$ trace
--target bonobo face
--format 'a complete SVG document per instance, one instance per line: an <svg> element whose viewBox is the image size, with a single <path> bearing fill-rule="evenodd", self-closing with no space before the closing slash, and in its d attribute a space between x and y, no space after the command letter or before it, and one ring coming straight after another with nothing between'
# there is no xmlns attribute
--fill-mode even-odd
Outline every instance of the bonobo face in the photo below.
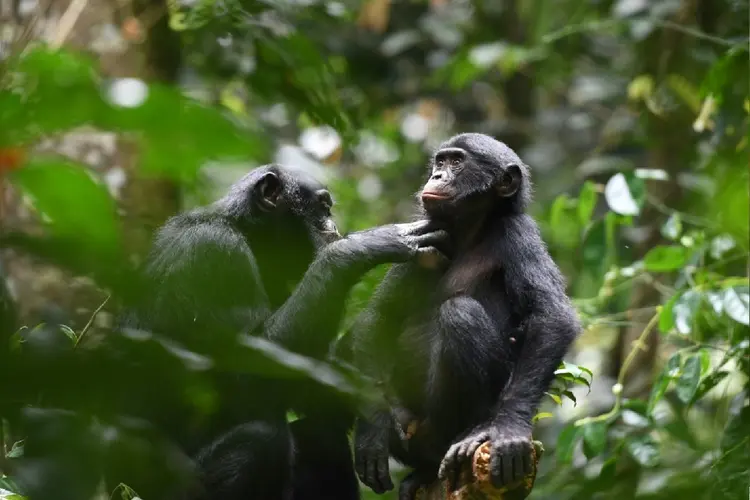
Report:
<svg viewBox="0 0 750 500"><path fill-rule="evenodd" d="M309 176L298 174L296 183L290 183L290 198L292 202L290 208L293 213L304 219L314 246L317 248L336 240L341 237L333 220L331 212L334 202L330 193L325 186Z"/></svg>
<svg viewBox="0 0 750 500"><path fill-rule="evenodd" d="M480 134L460 134L443 143L435 154L431 162L431 175L420 194L423 206L429 215L464 215L480 210L486 210L499 201L515 199L521 195L520 191L527 175L523 164L518 156L504 144L488 136Z"/></svg>

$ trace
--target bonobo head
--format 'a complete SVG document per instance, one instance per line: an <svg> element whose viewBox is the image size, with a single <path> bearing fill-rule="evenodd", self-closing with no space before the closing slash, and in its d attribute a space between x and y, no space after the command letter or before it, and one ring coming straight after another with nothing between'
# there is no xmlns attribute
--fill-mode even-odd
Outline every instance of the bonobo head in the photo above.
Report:
<svg viewBox="0 0 750 500"><path fill-rule="evenodd" d="M429 217L458 219L463 220L466 216L484 214L490 211L502 214L521 213L529 202L531 188L528 169L515 152L503 143L483 134L473 133L465 133L453 137L439 147L430 164L432 174L420 193L423 206Z"/></svg>
<svg viewBox="0 0 750 500"><path fill-rule="evenodd" d="M215 204L216 209L245 234L263 274L264 285L272 299L282 300L289 291L289 287L301 277L314 258L316 252L328 243L340 238L337 228L331 217L332 198L325 186L306 173L298 169L272 164L257 168L247 174L232 186L227 194Z"/></svg>
<svg viewBox="0 0 750 500"><path fill-rule="evenodd" d="M232 186L227 194L216 203L222 211L250 233L265 233L264 237L272 239L282 238L290 243L302 244L306 239L316 249L341 237L331 216L332 198L326 187L304 171L272 164L257 168L247 174Z"/></svg>

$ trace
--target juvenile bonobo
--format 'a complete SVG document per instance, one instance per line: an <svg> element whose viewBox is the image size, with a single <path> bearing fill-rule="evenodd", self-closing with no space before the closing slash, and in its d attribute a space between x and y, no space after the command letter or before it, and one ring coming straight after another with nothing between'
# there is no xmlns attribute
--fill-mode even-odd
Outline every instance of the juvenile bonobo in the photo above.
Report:
<svg viewBox="0 0 750 500"><path fill-rule="evenodd" d="M454 489L462 464L471 462L474 452L485 440L491 443L491 479L496 486L508 484L524 476L531 469L531 419L562 358L580 330L578 318L565 292L565 281L547 251L534 220L523 212L530 200L531 188L528 169L514 151L504 144L483 134L460 134L441 145L430 163L431 174L421 193L422 207L428 218L448 230L449 242L439 247L449 260L440 267L427 269L415 262L393 265L352 330L355 363L367 373L382 381L392 397L392 409L376 408L357 421L355 440L355 466L360 479L377 493L392 489L388 466L389 453L414 469L400 485L399 499L410 500L420 486L445 478ZM415 433L406 441L403 426L414 419L420 423Z"/></svg>
<svg viewBox="0 0 750 500"><path fill-rule="evenodd" d="M445 234L431 229L429 221L384 226L340 237L331 218L332 197L321 184L298 171L271 164L250 172L230 189L227 195L213 204L173 217L159 230L145 265L145 291L141 301L126 315L121 325L170 335L197 352L212 354L236 347L240 334L260 335L298 353L323 359L338 330L347 294L361 276L378 264L409 261L421 249L439 241ZM266 500L301 499L357 499L358 488L347 440L347 420L333 422L328 415L312 389L300 381L283 381L230 373L215 378L220 394L220 408L201 427L190 427L191 419L178 408L160 408L150 419L195 459L200 484L196 491L180 499ZM135 479L124 481L146 498L167 498L167 493L155 491L149 496ZM285 411L301 407L306 417L287 425ZM158 379L151 388L158 392ZM318 410L326 418L316 418Z"/></svg>

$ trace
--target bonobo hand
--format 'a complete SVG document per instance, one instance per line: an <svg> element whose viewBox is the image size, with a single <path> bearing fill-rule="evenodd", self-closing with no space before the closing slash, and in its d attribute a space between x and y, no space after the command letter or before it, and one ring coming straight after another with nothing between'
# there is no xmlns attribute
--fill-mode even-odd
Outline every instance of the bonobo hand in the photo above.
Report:
<svg viewBox="0 0 750 500"><path fill-rule="evenodd" d="M335 243L344 246L351 252L358 253L377 263L404 262L412 258L420 252L446 240L448 236L446 232L437 228L430 222L426 220L416 222L386 225L350 234L345 239Z"/></svg>
<svg viewBox="0 0 750 500"><path fill-rule="evenodd" d="M354 444L354 458L356 472L362 482L377 494L385 493L394 487L390 477L389 464L389 448L388 444L389 434L390 415L385 412L380 412L368 419L359 418L355 427Z"/></svg>
<svg viewBox="0 0 750 500"><path fill-rule="evenodd" d="M492 484L496 487L507 485L521 479L532 472L532 456L533 450L530 425L521 423L503 424L493 423L477 428L464 438L450 447L440 466L438 477L442 480L447 480L451 492L457 488L461 470L464 464L471 464L476 450L486 441L490 441L490 470Z"/></svg>

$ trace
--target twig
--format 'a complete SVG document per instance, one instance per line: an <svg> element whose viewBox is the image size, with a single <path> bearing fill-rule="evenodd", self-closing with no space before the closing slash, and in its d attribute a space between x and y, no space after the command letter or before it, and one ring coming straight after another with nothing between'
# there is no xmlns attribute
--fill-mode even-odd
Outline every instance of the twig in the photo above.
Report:
<svg viewBox="0 0 750 500"><path fill-rule="evenodd" d="M618 374L617 381L613 388L613 392L615 395L615 403L611 410L598 416L584 418L575 422L576 427L595 422L606 421L617 415L622 403L624 381L629 369L639 350L646 350L645 340L650 333L657 325L660 317L661 307L658 307L656 313L651 319L640 335L637 340L633 342L633 347L624 361L622 366Z"/></svg>
<svg viewBox="0 0 750 500"><path fill-rule="evenodd" d="M542 37L542 42L548 44L569 36L586 32L602 31L627 25L630 21L626 19L610 20L587 22L575 25L570 25L563 28L547 34ZM703 32L699 30L678 24L671 21L655 20L651 20L654 26L679 32L720 45L731 47L736 46L735 42L717 37Z"/></svg>
<svg viewBox="0 0 750 500"><path fill-rule="evenodd" d="M60 19L58 29L50 44L53 49L59 48L67 38L88 2L88 0L72 0L64 14Z"/></svg>
<svg viewBox="0 0 750 500"><path fill-rule="evenodd" d="M95 319L98 314L103 308L107 303L111 297L109 294L106 299L102 303L93 313L89 320L82 330L80 334L78 335L74 344L74 349L76 348L84 336L88 331L92 325Z"/></svg>

